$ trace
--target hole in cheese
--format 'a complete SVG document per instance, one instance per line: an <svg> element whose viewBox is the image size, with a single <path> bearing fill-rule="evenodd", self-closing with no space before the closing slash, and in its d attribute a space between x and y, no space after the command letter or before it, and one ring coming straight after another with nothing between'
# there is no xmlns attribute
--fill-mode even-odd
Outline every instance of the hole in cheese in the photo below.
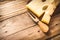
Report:
<svg viewBox="0 0 60 40"><path fill-rule="evenodd" d="M45 2L47 0L42 0L42 2Z"/></svg>
<svg viewBox="0 0 60 40"><path fill-rule="evenodd" d="M46 5L41 9L46 10L48 7L48 5Z"/></svg>

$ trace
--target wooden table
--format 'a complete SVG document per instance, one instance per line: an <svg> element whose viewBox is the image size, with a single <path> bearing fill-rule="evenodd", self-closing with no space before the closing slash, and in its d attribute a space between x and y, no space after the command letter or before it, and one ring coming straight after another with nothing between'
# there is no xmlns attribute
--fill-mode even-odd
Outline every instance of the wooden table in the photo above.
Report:
<svg viewBox="0 0 60 40"><path fill-rule="evenodd" d="M10 7L9 6L5 6L5 8L4 7L3 5L6 5L6 4L4 4L2 5L1 8L4 8L0 10L5 10L5 11L1 11L1 14L2 16L0 17L1 19L0 19L0 40L44 40L49 38L50 39L50 38L60 34L60 14L56 16L52 17L52 19L49 26L50 27L50 31L48 32L48 34L46 34L42 32L37 24L33 22L33 20L28 16L28 12L27 9L25 8L26 3L25 3L26 1L23 3L20 4L21 1L19 2L18 1L12 1L11 3L13 3L14 6L12 6L10 5ZM15 7L16 6L16 8L11 8L12 9L12 11L9 9L10 7ZM15 2L18 4L16 5ZM9 1L8 3L10 3ZM18 5L20 5L18 6ZM17 9L15 10L15 9ZM7 10L9 10L7 11ZM18 10L16 11L16 10ZM22 10L20 11L20 10ZM8 11L10 11L8 12ZM14 3L13 2L14 2ZM6 9L6 10L5 9ZM13 12L12 11L13 11ZM2 14L3 13L3 14ZM7 14L8 13L8 14Z"/></svg>

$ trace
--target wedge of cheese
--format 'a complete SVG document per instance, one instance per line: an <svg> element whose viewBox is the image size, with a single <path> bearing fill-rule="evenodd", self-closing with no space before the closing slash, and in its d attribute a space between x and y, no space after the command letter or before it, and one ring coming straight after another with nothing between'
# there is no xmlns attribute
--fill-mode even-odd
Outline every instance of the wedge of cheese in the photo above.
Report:
<svg viewBox="0 0 60 40"><path fill-rule="evenodd" d="M42 19L41 21L45 23L49 24L51 17L47 14L45 14Z"/></svg>
<svg viewBox="0 0 60 40"><path fill-rule="evenodd" d="M41 22L42 21L48 24L49 24L49 23L51 17L49 16L52 15L58 3L58 1L54 0L48 0L44 1L40 0L32 0L26 7L32 11L36 16L41 17L43 15ZM44 12L44 16L43 14Z"/></svg>
<svg viewBox="0 0 60 40"><path fill-rule="evenodd" d="M49 24L51 17L51 16L53 13L56 7L55 5L49 4L50 5L46 5L45 7L49 7L44 11L45 13L43 17L42 17L41 21L47 24Z"/></svg>

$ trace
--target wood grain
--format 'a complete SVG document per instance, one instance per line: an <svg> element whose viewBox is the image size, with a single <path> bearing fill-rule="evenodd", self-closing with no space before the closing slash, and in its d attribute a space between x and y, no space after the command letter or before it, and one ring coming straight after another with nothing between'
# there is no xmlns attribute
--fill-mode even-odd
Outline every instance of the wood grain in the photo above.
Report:
<svg viewBox="0 0 60 40"><path fill-rule="evenodd" d="M26 13L21 15L20 15L7 20L3 22L0 28L2 32L0 33L4 35L2 36L7 36L14 33L18 31L20 31L29 27L33 25L35 25L33 21L29 18L29 17ZM8 31L7 32L7 33L4 32ZM28 19L28 20L27 21L27 19ZM30 22L31 22L31 23L30 24Z"/></svg>
<svg viewBox="0 0 60 40"><path fill-rule="evenodd" d="M49 27L50 27L50 31L47 34L44 34L41 30L38 25L36 25L28 15L26 11L28 11L26 9L25 10L21 10L21 9L25 8L25 6L24 5L27 5L23 3L23 5L24 7L20 9L19 9L21 7L13 8L13 11L14 9L18 9L18 11L14 11L15 12L9 13L11 10L10 9L8 13L4 13L4 14L2 14L4 17L3 16L1 20L4 20L4 21L0 22L0 40L44 40L54 36L58 34L60 34L60 14L58 14L57 16L52 17L51 21L50 21L50 24ZM2 7L3 9L2 10L4 9L5 11L4 12L10 8L8 8L9 6L7 7L7 9L5 9L6 7L4 6L4 7ZM17 5L22 5L22 3ZM15 6L12 6L12 7L15 7ZM14 3L12 5L14 5ZM4 4L5 6L6 4ZM13 15L14 17L12 17ZM7 19L8 17L9 19ZM19 0L17 1L18 2ZM19 14L19 13L21 13ZM19 2L20 3L20 2ZM9 4L9 3L8 4ZM1 7L1 6L0 6ZM4 8L5 7L5 8ZM12 9L12 8L11 8ZM20 11L19 10L20 10ZM26 10L26 11L25 11ZM2 13L2 12L1 12ZM0 15L1 16L1 15ZM1 18L1 17L0 18ZM5 20L6 19L6 20Z"/></svg>
<svg viewBox="0 0 60 40"><path fill-rule="evenodd" d="M34 26L34 27L29 28L25 30L19 32L15 34L9 36L4 39L6 40L34 40L40 38L42 38L44 35L42 31L41 32L38 26ZM40 32L39 33L39 31L40 31ZM42 36L41 37L41 35L42 35Z"/></svg>
<svg viewBox="0 0 60 40"><path fill-rule="evenodd" d="M1 12L0 13L1 17L0 15L0 21L4 20L5 19L10 18L10 17L18 15L23 13L26 12L26 6L25 8L26 3L23 1L17 2L19 1L14 1L7 3L3 5L0 5Z"/></svg>
<svg viewBox="0 0 60 40"><path fill-rule="evenodd" d="M0 36L1 37L1 39L4 39L4 40L44 40L48 38L53 37L54 35L60 34L60 24L59 23L60 23L60 21L59 21L60 19L59 19L60 15L57 16L52 18L51 24L50 24L50 31L48 32L48 34L45 34L40 30L40 28L36 25L36 26L31 26L32 24L35 25L34 23L32 23L29 21L29 24L27 23L26 24L28 24L28 26L30 25L30 27L27 27L27 25L25 25L25 23L26 21L24 22L23 21L18 21L19 20L19 18L23 18L22 20L24 19L25 21L27 18L25 19L25 18L23 18L23 15L27 15L27 14L22 14L22 17L19 17L19 16L17 17L18 24L22 26L21 28L19 28L20 26L17 25L17 24L16 24L17 22L16 21L14 21L15 19L14 18L17 18L15 17L7 20L7 19L5 23L7 22L7 24L10 24L9 27L8 26L3 27L2 29L0 29L0 30L3 30L1 32L0 35L2 35ZM20 24L22 22L24 23L22 25ZM13 22L13 24L10 24L11 22ZM13 19L13 21L10 21L11 20ZM7 21L10 21L10 23L8 22ZM54 20L53 18L55 18ZM15 26L13 26L15 24ZM57 26L56 24L58 24ZM52 21L54 21L52 22ZM55 22L55 21L57 21ZM56 22L58 22L56 23ZM18 29L16 30L16 29ZM20 15L21 16L21 15ZM26 17L26 16L25 16ZM19 18L18 17L19 17ZM20 19L21 20L21 19ZM30 19L29 19L30 20ZM56 20L55 20L56 19ZM4 22L3 23L4 23ZM16 23L15 23L16 22ZM55 23L54 22L55 22ZM31 24L31 25L30 25ZM17 26L16 26L17 25ZM24 25L24 26L23 25ZM12 27L11 27L12 26ZM26 27L26 28L25 27ZM24 29L23 29L24 28Z"/></svg>

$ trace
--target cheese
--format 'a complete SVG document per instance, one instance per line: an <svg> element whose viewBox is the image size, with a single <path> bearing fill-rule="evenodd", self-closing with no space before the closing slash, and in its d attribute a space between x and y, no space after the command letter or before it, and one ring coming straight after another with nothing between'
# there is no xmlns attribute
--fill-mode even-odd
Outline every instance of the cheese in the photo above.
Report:
<svg viewBox="0 0 60 40"><path fill-rule="evenodd" d="M46 1L42 1L42 0L32 0L26 7L31 10L37 17L41 17L42 15L44 16L42 18L41 21L45 22L46 24L49 24L52 13L52 15L56 7L57 4L57 2L55 2L56 0L46 0ZM45 14L43 15L43 13ZM44 13L45 12L45 13Z"/></svg>
<svg viewBox="0 0 60 40"><path fill-rule="evenodd" d="M45 14L42 19L41 21L45 23L49 24L51 17L49 15Z"/></svg>

